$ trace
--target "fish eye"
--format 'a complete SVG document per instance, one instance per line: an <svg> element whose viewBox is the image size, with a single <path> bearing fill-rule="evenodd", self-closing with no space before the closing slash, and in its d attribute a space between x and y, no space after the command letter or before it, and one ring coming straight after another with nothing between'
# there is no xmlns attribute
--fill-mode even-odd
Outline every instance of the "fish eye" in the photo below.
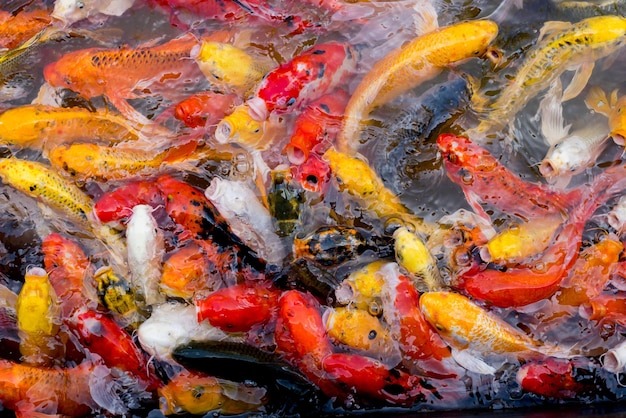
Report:
<svg viewBox="0 0 626 418"><path fill-rule="evenodd" d="M288 106L292 106L294 103L295 105L296 99L292 97L292 98L289 99L286 104Z"/></svg>
<svg viewBox="0 0 626 418"><path fill-rule="evenodd" d="M84 2L82 1L78 1L76 4L77 8L79 9L83 9L84 7Z"/></svg>
<svg viewBox="0 0 626 418"><path fill-rule="evenodd" d="M445 329L439 324L435 324L435 326L436 330L441 332L442 331Z"/></svg>
<svg viewBox="0 0 626 418"><path fill-rule="evenodd" d="M458 162L458 156L456 154L450 153L447 156L447 160L452 163L455 164L459 163Z"/></svg>

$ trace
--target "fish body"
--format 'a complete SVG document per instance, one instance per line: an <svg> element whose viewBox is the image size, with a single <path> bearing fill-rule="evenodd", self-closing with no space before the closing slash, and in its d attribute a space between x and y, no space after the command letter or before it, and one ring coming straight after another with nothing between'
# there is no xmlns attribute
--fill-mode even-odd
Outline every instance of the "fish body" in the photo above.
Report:
<svg viewBox="0 0 626 418"><path fill-rule="evenodd" d="M323 153L326 147L333 143L341 125L342 116L349 97L347 93L343 90L338 90L323 96L305 106L295 121L292 135L289 142L283 150L292 165L300 165L308 159L310 153L315 152L319 154ZM322 148L318 152L318 147Z"/></svg>
<svg viewBox="0 0 626 418"><path fill-rule="evenodd" d="M138 325L146 319L146 318L138 306L134 290L128 281L115 273L111 267L106 266L97 270L94 274L94 280L96 283L98 296L103 305L111 312L116 315L118 320L123 324L135 330Z"/></svg>
<svg viewBox="0 0 626 418"><path fill-rule="evenodd" d="M172 415L186 412L195 415L203 415L207 413L217 411L221 414L239 414L258 411L259 413L265 404L266 389L259 387L252 387L246 383L238 383L220 379L201 373L183 370L171 379L168 384L160 388L158 392L161 400L160 405L161 412L166 415Z"/></svg>
<svg viewBox="0 0 626 418"><path fill-rule="evenodd" d="M479 306L463 295L451 292L427 292L420 296L419 305L422 312L427 321L435 328L440 336L456 350L469 350L469 353L478 353L482 355L499 354L520 354L538 351L542 345L519 330Z"/></svg>
<svg viewBox="0 0 626 418"><path fill-rule="evenodd" d="M600 16L586 19L575 23L563 22L547 22L542 30L544 36L524 58L511 84L507 85L495 101L489 107L489 112L476 130L481 131L501 128L514 117L516 113L541 91L548 87L553 81L569 68L579 68L576 75L564 93L564 101L574 97L585 87L596 61L613 53L623 45L623 38L626 33L626 19L618 16Z"/></svg>
<svg viewBox="0 0 626 418"><path fill-rule="evenodd" d="M3 182L40 201L47 206L65 214L73 221L83 226L88 224L88 217L92 210L93 205L92 201L84 192L51 169L42 163L11 158L0 159L0 176Z"/></svg>
<svg viewBox="0 0 626 418"><path fill-rule="evenodd" d="M62 351L61 342L56 339L59 332L61 323L61 313L56 294L50 282L46 271L38 267L33 267L26 272L24 279L24 284L17 298L16 307L18 331L20 338L20 350L24 363L41 366L50 366L54 363L55 359Z"/></svg>
<svg viewBox="0 0 626 418"><path fill-rule="evenodd" d="M499 32L497 24L488 20L474 20L439 28L418 37L407 44L391 52L381 60L367 73L351 96L346 108L343 126L337 139L337 146L340 151L352 154L358 148L361 123L367 119L372 109L393 99L401 94L438 75L446 67L460 61L483 54Z"/></svg>
<svg viewBox="0 0 626 418"><path fill-rule="evenodd" d="M175 110L175 118L182 121L187 126L193 128L204 127L208 129L212 127L229 113L229 110L241 103L241 99L235 94L225 94L211 91L207 91L192 95L177 104Z"/></svg>
<svg viewBox="0 0 626 418"><path fill-rule="evenodd" d="M4 407L20 412L26 416L37 416L42 413L48 416L57 414L73 417L85 416L99 410L104 410L117 415L126 413L129 408L138 408L140 399L145 398L145 394L136 388L125 384L121 379L116 378L105 365L85 362L75 367L65 369L55 368L43 368L0 360L0 398Z"/></svg>
<svg viewBox="0 0 626 418"><path fill-rule="evenodd" d="M622 234L626 228L626 196L621 196L616 203L607 214L607 221L611 227L612 227L616 230L618 234Z"/></svg>
<svg viewBox="0 0 626 418"><path fill-rule="evenodd" d="M159 290L159 283L161 276L161 265L163 256L165 252L165 247L163 234L152 214L153 208L148 205L138 205L132 208L133 213L127 223L126 234L128 254L128 263L131 274L131 284L136 290L136 294L143 296L146 304L151 305L165 301L165 297Z"/></svg>
<svg viewBox="0 0 626 418"><path fill-rule="evenodd" d="M388 367L396 367L402 358L398 345L394 340L388 326L376 316L371 315L368 311L350 307L328 308L323 317L328 336L335 342L348 347L349 351L375 358L379 360Z"/></svg>
<svg viewBox="0 0 626 418"><path fill-rule="evenodd" d="M184 246L178 248L169 254L163 263L161 279L159 285L161 292L168 296L191 300L198 293L204 293L213 291L223 285L221 277L211 274L212 263L209 254L205 251L206 245L200 245L192 241Z"/></svg>
<svg viewBox="0 0 626 418"><path fill-rule="evenodd" d="M200 297L193 299L196 307L198 321L207 321L212 325L221 329L226 332L247 332L257 325L262 325L274 318L278 308L279 291L266 284L260 283L256 284L240 284L222 288L214 291L204 298Z"/></svg>
<svg viewBox="0 0 626 418"><path fill-rule="evenodd" d="M424 288L429 291L441 290L444 284L435 259L420 237L405 227L400 227L393 233L395 255L398 264L410 274L417 289Z"/></svg>
<svg viewBox="0 0 626 418"><path fill-rule="evenodd" d="M542 361L536 361L525 364L517 371L516 380L523 390L532 393L554 399L572 399L581 396L583 392L592 391L597 393L598 389L598 380L594 373L589 370L592 366L588 360L579 358L573 359L566 359L548 358Z"/></svg>
<svg viewBox="0 0 626 418"><path fill-rule="evenodd" d="M132 208L137 205L144 204L149 204L155 208L165 204L164 197L156 182L149 180L138 180L129 182L105 193L94 203L94 215L104 224L123 220L127 221L132 214Z"/></svg>
<svg viewBox="0 0 626 418"><path fill-rule="evenodd" d="M49 12L43 9L36 9L32 10L24 10L14 14L3 10L0 13L0 48L5 48L11 50L18 47L32 37L36 35L45 28L51 24L51 18Z"/></svg>
<svg viewBox="0 0 626 418"><path fill-rule="evenodd" d="M96 300L91 297L95 292L95 282L91 283L87 281L91 273L91 263L80 246L74 241L64 237L57 233L51 233L44 238L41 249L44 255L44 266L49 275L49 280L55 291L61 306L63 318L68 318L80 307Z"/></svg>
<svg viewBox="0 0 626 418"><path fill-rule="evenodd" d="M331 91L342 83L354 71L356 64L356 52L349 45L337 42L330 42L316 45L266 74L258 86L253 97L234 110L234 116L227 117L218 124L215 134L216 140L221 143L232 142L243 143L252 147L261 145L260 140L264 134L263 122L267 121L270 115L275 112L289 112L301 107L304 101L312 101Z"/></svg>
<svg viewBox="0 0 626 418"><path fill-rule="evenodd" d="M223 91L233 92L243 97L252 90L269 70L270 66L262 62L245 51L230 44L212 41L203 41L201 44L191 51L191 57L195 59L199 67L207 79L211 83Z"/></svg>
<svg viewBox="0 0 626 418"><path fill-rule="evenodd" d="M79 93L82 97L89 99L103 95L125 116L131 120L144 124L150 124L149 120L132 107L126 100L138 97L134 91L141 90L153 92L166 84L171 87L179 82L188 83L199 71L194 61L190 59L190 51L199 41L192 35L187 35L153 47L109 49L95 48L80 50L68 53L55 62L47 65L44 69L44 77L47 83L55 88L67 88ZM179 86L178 92L183 88Z"/></svg>
<svg viewBox="0 0 626 418"><path fill-rule="evenodd" d="M65 26L70 26L75 23L82 20L99 15L99 14L111 16L120 16L133 6L135 0L55 0L54 9L51 16L63 22Z"/></svg>
<svg viewBox="0 0 626 418"><path fill-rule="evenodd" d="M441 153L448 177L462 188L468 202L476 212L489 219L482 205L485 204L507 214L514 215L523 219L529 219L539 217L549 217L563 213L574 203L579 192L573 191L569 194L539 183L526 182L503 165L485 149L466 138L450 134L441 134L437 140L437 145ZM498 190L497 195L492 192Z"/></svg>
<svg viewBox="0 0 626 418"><path fill-rule="evenodd" d="M271 185L268 194L269 211L276 221L278 227L277 234L282 237L292 234L299 225L303 204L305 200L303 190L294 184L292 175L287 170L273 170L270 175L271 179Z"/></svg>
<svg viewBox="0 0 626 418"><path fill-rule="evenodd" d="M261 202L255 191L246 182L235 181L214 177L205 192L205 196L213 203L221 215L225 218L233 232L249 247L268 262L279 265L287 254L285 248L276 232L277 228L269 211Z"/></svg>
<svg viewBox="0 0 626 418"><path fill-rule="evenodd" d="M122 141L138 139L140 134L127 120L114 114L101 112L93 112L83 108L61 108L44 105L25 105L8 109L0 114L0 142L4 145L39 148L44 147L49 148L62 142L72 142L79 139L93 139L115 143Z"/></svg>
<svg viewBox="0 0 626 418"><path fill-rule="evenodd" d="M593 16L610 15L617 15L622 16L626 15L626 2L623 0L601 0L597 1L562 1L554 2L555 9L565 17L565 20L576 21Z"/></svg>

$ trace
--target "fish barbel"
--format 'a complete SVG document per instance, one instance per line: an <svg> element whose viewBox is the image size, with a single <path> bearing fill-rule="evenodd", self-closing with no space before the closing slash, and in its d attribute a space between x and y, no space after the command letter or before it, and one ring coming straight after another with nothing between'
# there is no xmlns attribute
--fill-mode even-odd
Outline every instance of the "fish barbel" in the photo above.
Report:
<svg viewBox="0 0 626 418"><path fill-rule="evenodd" d="M597 60L611 54L623 46L626 33L626 18L615 16L601 16L589 18L573 24L568 22L547 22L542 29L537 44L526 56L519 68L512 82L506 86L496 100L488 106L488 112L477 127L470 132L484 133L492 129L499 129L512 120L519 110L541 91L548 87L552 82L568 69L577 68L576 73L571 82L563 93L563 100L567 101L577 96L586 85Z"/></svg>
<svg viewBox="0 0 626 418"><path fill-rule="evenodd" d="M498 24L488 20L476 20L443 27L418 37L404 46L393 51L376 64L362 80L352 95L345 112L344 123L337 139L337 146L340 151L352 154L358 148L361 123L367 118L372 109L391 100L401 94L437 76L447 66L469 58L482 55L498 34Z"/></svg>

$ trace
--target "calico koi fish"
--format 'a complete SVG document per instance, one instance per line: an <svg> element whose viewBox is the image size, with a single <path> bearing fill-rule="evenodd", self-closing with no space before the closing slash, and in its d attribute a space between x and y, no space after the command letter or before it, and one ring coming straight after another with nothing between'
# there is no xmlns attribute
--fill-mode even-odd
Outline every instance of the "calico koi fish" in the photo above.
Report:
<svg viewBox="0 0 626 418"><path fill-rule="evenodd" d="M306 161L312 152L319 154L323 153L328 145L333 143L341 126L342 116L349 98L348 93L340 89L307 104L294 122L293 132L289 142L282 151L293 165L300 165Z"/></svg>
<svg viewBox="0 0 626 418"><path fill-rule="evenodd" d="M467 138L450 134L442 134L436 139L448 177L462 188L467 201L476 213L480 214L486 219L490 219L482 205L487 205L505 213L525 219L556 216L567 212L573 203L577 202L580 192L575 190L568 193L557 190L545 185L526 182L504 166L492 155L485 149L475 144ZM498 190L497 195L491 192Z"/></svg>
<svg viewBox="0 0 626 418"><path fill-rule="evenodd" d="M141 400L146 399L146 394L126 375L121 375L101 364L84 362L75 367L65 369L55 368L42 368L11 362L7 360L0 360L0 399L4 407L13 410L26 416L38 416L38 414L72 416L78 417L90 414L94 411L106 411L115 415L125 414L130 409L139 408Z"/></svg>
<svg viewBox="0 0 626 418"><path fill-rule="evenodd" d="M158 46L150 47L111 49L93 48L75 51L65 55L57 61L44 67L44 78L49 85L55 88L67 88L73 90L88 100L102 95L106 96L119 112L130 120L145 125L150 124L150 120L129 104L126 100L141 97L136 94L135 90L154 92L164 88L167 83L167 88L182 91L180 84L190 83L198 78L201 74L195 62L189 58L191 49L200 42L192 35L186 35Z"/></svg>
<svg viewBox="0 0 626 418"><path fill-rule="evenodd" d="M166 415L173 415L185 412L195 415L203 415L207 413L219 411L220 415L241 414L249 412L261 411L265 403L267 389L260 387L253 387L245 383L238 383L212 377L201 373L184 370L175 376L164 386L160 388L158 392L160 399L160 410Z"/></svg>
<svg viewBox="0 0 626 418"><path fill-rule="evenodd" d="M543 348L542 343L534 340L524 333L474 303L469 299L461 294L450 292L427 292L420 296L419 305L422 312L427 321L436 329L438 333L452 348L452 355L459 364L468 369L479 373L490 374L496 372L494 368L472 355L509 354L539 353Z"/></svg>
<svg viewBox="0 0 626 418"><path fill-rule="evenodd" d="M626 36L626 18L615 16L601 16L585 19L575 23L554 21L546 22L540 32L539 40L533 49L526 54L512 82L506 86L494 102L488 106L489 110L474 132L484 133L490 129L499 129L512 120L516 113L541 91L545 89L566 70L576 68L576 73L570 84L563 93L563 100L567 101L577 96L586 85L592 73L596 61L613 53L622 47L624 34Z"/></svg>
<svg viewBox="0 0 626 418"><path fill-rule="evenodd" d="M140 132L125 119L112 113L104 112L93 112L83 108L62 108L43 105L26 105L8 109L0 114L0 143L11 146L43 148L48 149L62 142L67 143L82 139L94 139L105 142L113 143L136 140L141 136Z"/></svg>
<svg viewBox="0 0 626 418"><path fill-rule="evenodd" d="M305 100L309 101L317 99L330 91L340 84L348 76L354 72L356 61L356 53L351 46L337 42L330 42L322 44L318 44L266 74L258 86L253 97L235 110L237 125L232 125L228 116L218 124L215 135L217 141L221 143L231 142L243 142L250 146L247 139L251 137L257 139L262 136L262 131L256 134L252 128L262 129L262 122L266 121L273 112L288 112L300 107Z"/></svg>
<svg viewBox="0 0 626 418"><path fill-rule="evenodd" d="M49 280L48 274L43 268L33 267L26 272L24 279L24 284L17 298L16 307L18 331L20 336L20 350L24 362L32 365L43 366L51 366L62 351L62 344L57 338L61 323L61 313L56 294Z"/></svg>
<svg viewBox="0 0 626 418"><path fill-rule="evenodd" d="M106 266L97 270L94 274L94 279L97 285L97 291L99 299L106 308L115 315L117 320L126 327L132 329L136 329L146 318L138 306L134 291L129 282L122 277L115 273L111 267Z"/></svg>
<svg viewBox="0 0 626 418"><path fill-rule="evenodd" d="M336 142L338 150L352 155L358 147L361 124L368 116L372 109L385 103L420 84L437 76L445 67L466 59L483 55L498 33L497 23L487 20L476 20L451 25L434 30L416 38L409 43L393 51L381 60L367 73L353 93L346 107L343 125Z"/></svg>
<svg viewBox="0 0 626 418"><path fill-rule="evenodd" d="M209 41L204 41L191 50L191 57L196 60L200 69L208 80L220 90L234 93L244 97L255 87L270 69L270 65L252 56L247 52L228 43Z"/></svg>

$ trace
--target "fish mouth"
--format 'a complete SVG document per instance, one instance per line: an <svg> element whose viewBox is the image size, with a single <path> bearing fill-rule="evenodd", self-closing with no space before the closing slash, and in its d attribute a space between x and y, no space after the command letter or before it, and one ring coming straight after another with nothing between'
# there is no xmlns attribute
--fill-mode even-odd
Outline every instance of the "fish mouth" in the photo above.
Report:
<svg viewBox="0 0 626 418"><path fill-rule="evenodd" d="M295 165L300 165L305 162L307 157L307 153L301 148L297 146L292 144L288 144L285 149L286 154L290 162Z"/></svg>
<svg viewBox="0 0 626 418"><path fill-rule="evenodd" d="M542 175L546 178L550 178L555 176L558 175L558 171L550 161L542 161L539 165L539 170Z"/></svg>
<svg viewBox="0 0 626 418"><path fill-rule="evenodd" d="M615 143L622 146L626 145L626 131L622 130L617 130L619 131L612 132L611 135L612 138Z"/></svg>
<svg viewBox="0 0 626 418"><path fill-rule="evenodd" d="M232 124L227 121L223 120L218 123L214 136L217 142L221 144L225 144L229 142L232 138L234 130Z"/></svg>

